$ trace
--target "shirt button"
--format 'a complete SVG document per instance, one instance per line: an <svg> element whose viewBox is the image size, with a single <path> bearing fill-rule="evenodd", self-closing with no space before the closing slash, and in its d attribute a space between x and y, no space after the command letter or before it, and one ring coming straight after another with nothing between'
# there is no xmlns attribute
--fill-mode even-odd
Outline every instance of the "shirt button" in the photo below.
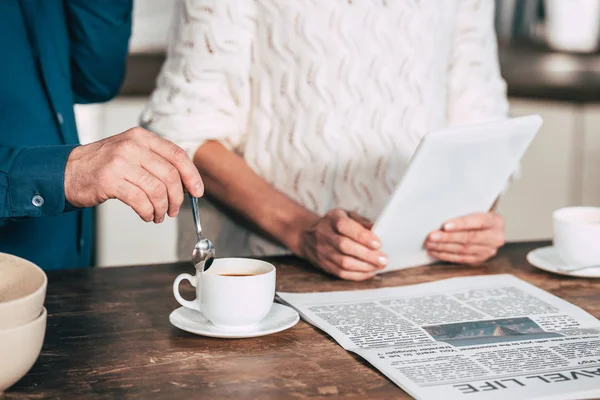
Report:
<svg viewBox="0 0 600 400"><path fill-rule="evenodd" d="M82 249L83 248L85 244L85 241L82 237L79 241L79 249Z"/></svg>
<svg viewBox="0 0 600 400"><path fill-rule="evenodd" d="M32 203L35 207L39 207L43 206L44 202L44 201L43 197L39 195L35 195L32 199Z"/></svg>
<svg viewBox="0 0 600 400"><path fill-rule="evenodd" d="M57 118L60 125L62 125L64 121L62 113L58 112L56 115Z"/></svg>

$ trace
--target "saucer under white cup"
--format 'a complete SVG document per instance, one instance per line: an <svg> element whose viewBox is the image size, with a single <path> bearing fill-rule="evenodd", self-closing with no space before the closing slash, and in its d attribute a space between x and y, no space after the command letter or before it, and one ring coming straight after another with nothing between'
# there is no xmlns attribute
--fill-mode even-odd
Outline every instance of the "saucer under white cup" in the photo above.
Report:
<svg viewBox="0 0 600 400"><path fill-rule="evenodd" d="M276 271L274 265L261 260L238 258L224 258L215 260L210 269L206 271L197 270L196 275L182 274L177 277L172 285L175 298L183 307L176 310L170 315L170 322L175 326L189 332L209 336L234 338L259 336L283 330L295 325L299 318L298 313L289 307L273 303L275 292ZM196 289L196 298L192 301L185 300L179 293L179 285L182 280L188 280Z"/></svg>
<svg viewBox="0 0 600 400"><path fill-rule="evenodd" d="M528 254L527 259L534 266L547 271L564 275L584 277L600 277L600 267L580 269L584 267L600 265L600 207L570 207L557 210L553 213L554 243L550 246L534 250Z"/></svg>
<svg viewBox="0 0 600 400"><path fill-rule="evenodd" d="M589 278L600 278L600 267L594 268L588 268L579 270L569 271L569 268L573 268L561 258L554 246L546 246L530 251L527 256L527 261L535 267L548 272L566 276Z"/></svg>
<svg viewBox="0 0 600 400"><path fill-rule="evenodd" d="M267 335L282 331L292 327L298 323L299 319L298 313L293 309L278 303L274 303L270 311L266 317L254 326L240 329L230 329L217 327L209 321L202 313L183 307L178 308L170 314L169 319L172 325L187 332L204 336L220 338L227 338L231 339L240 338L249 338Z"/></svg>

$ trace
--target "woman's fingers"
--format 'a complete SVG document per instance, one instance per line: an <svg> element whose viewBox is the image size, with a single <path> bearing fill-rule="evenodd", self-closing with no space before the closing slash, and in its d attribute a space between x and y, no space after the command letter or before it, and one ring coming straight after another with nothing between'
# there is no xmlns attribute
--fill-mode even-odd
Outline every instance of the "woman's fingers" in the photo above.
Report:
<svg viewBox="0 0 600 400"><path fill-rule="evenodd" d="M367 218L357 213L352 211L348 211L348 216L354 220L358 222L364 227L370 231L373 227L373 222ZM379 241L378 238L377 241Z"/></svg>
<svg viewBox="0 0 600 400"><path fill-rule="evenodd" d="M432 232L428 237L425 243L426 248L432 256L440 260L455 263L471 265L479 265L495 255L499 247L504 246L504 223L501 216L491 213L476 213L451 220L444 224L443 229Z"/></svg>
<svg viewBox="0 0 600 400"><path fill-rule="evenodd" d="M329 261L330 261L340 268L344 270L362 272L373 272L378 270L382 268L381 266L374 265L348 255L342 254L333 249L329 255Z"/></svg>
<svg viewBox="0 0 600 400"><path fill-rule="evenodd" d="M346 211L339 209L334 209L321 218L304 232L301 252L301 256L309 260L330 273L343 279L354 280L364 280L372 277L387 264L387 256L378 250L381 245L376 235L362 225L359 216L353 214L353 219Z"/></svg>
<svg viewBox="0 0 600 400"><path fill-rule="evenodd" d="M358 243L347 237L339 235L332 236L329 242L335 252L342 255L350 256L367 263L371 265L375 268L382 268L386 266L388 262L387 257L382 253L378 251L370 249Z"/></svg>
<svg viewBox="0 0 600 400"><path fill-rule="evenodd" d="M466 255L453 253L430 251L430 254L434 257L439 260L457 264L462 264L475 266L480 264L484 262L486 259L475 255L468 254Z"/></svg>
<svg viewBox="0 0 600 400"><path fill-rule="evenodd" d="M344 269L335 263L328 260L321 263L321 267L330 273L342 279L354 281L362 281L373 278L376 274L376 271L371 272L353 271Z"/></svg>
<svg viewBox="0 0 600 400"><path fill-rule="evenodd" d="M479 230L493 229L503 221L499 215L490 212L488 213L475 213L451 220L444 224L444 230L449 232L454 231Z"/></svg>
<svg viewBox="0 0 600 400"><path fill-rule="evenodd" d="M476 244L467 245L456 243L439 243L427 241L425 247L431 252L441 252L462 255L469 255L482 256L487 258L491 257L495 255L497 251L494 247L485 246Z"/></svg>
<svg viewBox="0 0 600 400"><path fill-rule="evenodd" d="M370 230L364 227L361 223L356 220L351 218L344 210L336 209L331 214L332 228L340 235L345 236L358 243L375 250L379 249L381 245L379 238Z"/></svg>
<svg viewBox="0 0 600 400"><path fill-rule="evenodd" d="M368 263L371 269L375 268L380 269L387 265L387 257L382 253L377 250L381 245L376 235L371 231L367 229L357 221L353 219L343 210L336 209L329 214L331 221L331 232L327 237L333 251L329 258L338 264L341 268L355 270L355 268L364 269Z"/></svg>
<svg viewBox="0 0 600 400"><path fill-rule="evenodd" d="M452 243L466 245L483 245L493 247L501 247L504 243L504 236L503 231L487 229L489 230L477 230L455 231L450 232L442 231L435 231L430 234L428 238L428 242L439 243Z"/></svg>

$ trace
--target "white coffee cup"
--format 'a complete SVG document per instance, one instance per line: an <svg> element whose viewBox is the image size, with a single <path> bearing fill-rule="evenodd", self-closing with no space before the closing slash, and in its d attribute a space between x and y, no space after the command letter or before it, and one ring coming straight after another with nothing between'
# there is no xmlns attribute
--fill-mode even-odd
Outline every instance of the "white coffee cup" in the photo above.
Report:
<svg viewBox="0 0 600 400"><path fill-rule="evenodd" d="M255 325L267 316L273 304L275 292L276 272L274 266L267 262L253 259L237 258L216 259L210 268L206 272L198 271L195 276L186 273L178 275L173 284L173 290L175 298L182 306L201 312L213 325L223 328L247 328ZM196 299L192 301L185 300L179 293L179 285L182 280L188 280L196 289Z"/></svg>
<svg viewBox="0 0 600 400"><path fill-rule="evenodd" d="M554 240L554 246L563 260L571 266L576 267L582 267L594 265L600 265L600 208L596 207L570 207L557 210L553 213Z"/></svg>

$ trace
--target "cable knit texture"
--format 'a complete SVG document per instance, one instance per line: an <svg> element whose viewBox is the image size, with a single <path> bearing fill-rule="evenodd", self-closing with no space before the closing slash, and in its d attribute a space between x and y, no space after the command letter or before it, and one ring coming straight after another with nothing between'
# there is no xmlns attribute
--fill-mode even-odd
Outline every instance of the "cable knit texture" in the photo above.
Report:
<svg viewBox="0 0 600 400"><path fill-rule="evenodd" d="M494 2L489 0L188 0L182 3L174 24L167 59L142 120L151 130L179 144L192 155L205 140L217 140L243 157L251 168L276 188L314 212L322 214L335 207L354 210L374 220L399 181L421 138L428 132L436 129L503 118L507 112L505 84L500 75L493 22ZM206 229L216 242L219 255L250 255L281 254L284 250L244 230L206 203L203 214L210 224ZM190 215L184 212L180 225L182 257L188 258L194 239Z"/></svg>

